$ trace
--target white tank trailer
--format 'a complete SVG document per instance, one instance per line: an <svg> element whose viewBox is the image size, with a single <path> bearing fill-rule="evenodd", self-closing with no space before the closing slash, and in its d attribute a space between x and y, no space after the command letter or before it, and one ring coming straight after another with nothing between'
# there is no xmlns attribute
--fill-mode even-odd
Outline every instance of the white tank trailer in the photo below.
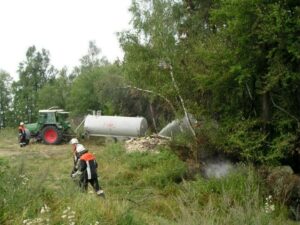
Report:
<svg viewBox="0 0 300 225"><path fill-rule="evenodd" d="M88 136L97 136L120 137L137 137L144 136L148 128L147 120L142 117L133 117L111 116L93 115L89 115L85 117L84 126L84 130Z"/></svg>

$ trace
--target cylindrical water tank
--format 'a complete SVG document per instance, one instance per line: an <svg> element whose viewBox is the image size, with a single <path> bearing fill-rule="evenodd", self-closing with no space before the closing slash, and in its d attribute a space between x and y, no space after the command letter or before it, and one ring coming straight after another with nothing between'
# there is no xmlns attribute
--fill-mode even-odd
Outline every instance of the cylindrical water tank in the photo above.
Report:
<svg viewBox="0 0 300 225"><path fill-rule="evenodd" d="M112 136L131 137L135 137L144 136L148 127L146 119L142 117L130 117L112 116L90 115L85 117L84 128L88 135L93 136Z"/></svg>

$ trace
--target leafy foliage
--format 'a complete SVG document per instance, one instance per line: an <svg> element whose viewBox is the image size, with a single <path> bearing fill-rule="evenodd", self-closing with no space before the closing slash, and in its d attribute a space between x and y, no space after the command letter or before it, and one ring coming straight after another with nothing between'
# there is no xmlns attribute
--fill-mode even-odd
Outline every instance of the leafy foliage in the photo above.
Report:
<svg viewBox="0 0 300 225"><path fill-rule="evenodd" d="M12 98L11 93L11 87L12 79L10 75L6 72L2 70L0 70L0 128L5 126L10 125L11 119L12 119L10 115L10 103Z"/></svg>
<svg viewBox="0 0 300 225"><path fill-rule="evenodd" d="M29 47L26 53L26 60L19 64L19 68L18 70L19 76L19 80L13 83L13 91L14 99L13 106L16 122L23 121L25 120L29 122L36 120L38 109L37 105L38 97L38 91L50 80L54 78L56 71L50 64L49 52L43 48L41 52L37 50L35 46L31 46L33 47Z"/></svg>
<svg viewBox="0 0 300 225"><path fill-rule="evenodd" d="M56 106L63 109L66 109L67 103L69 99L71 85L71 81L67 74L67 70L63 68L59 73L57 78L50 81L41 88L38 92L38 99L37 103L38 109L45 109L49 108L53 106Z"/></svg>
<svg viewBox="0 0 300 225"><path fill-rule="evenodd" d="M143 88L160 92L172 102L178 112L182 113L177 94L172 84L167 68L171 64L177 84L189 111L199 118L204 117L216 120L220 127L217 131L223 138L218 139L215 148L220 148L250 161L277 163L293 151L299 125L299 95L298 90L300 76L299 65L299 28L299 4L295 1L284 1L276 0L268 2L257 0L235 0L225 1L221 0L211 1L206 0L174 2L158 0L151 2L140 0L132 3L131 11L133 15L133 30L121 34L120 41L125 52L124 63L124 71L127 79L135 85ZM166 69L159 68L159 64Z"/></svg>
<svg viewBox="0 0 300 225"><path fill-rule="evenodd" d="M55 105L71 111L75 116L87 114L91 110L100 110L105 114L113 115L140 116L146 117L153 131L157 131L174 118L181 117L187 111L200 120L215 121L219 128L204 134L206 128L198 129L197 137L191 145L197 152L204 148L200 146L204 139L209 148L224 151L244 159L260 163L279 163L294 152L299 143L300 111L300 71L299 67L300 59L300 9L299 1L293 0L185 0L181 1L161 0L133 0L129 10L132 14L132 29L118 34L120 42L125 54L123 62L118 61L111 63L104 57L94 41L89 42L87 54L80 59L80 64L69 75L65 69L58 71L51 66L49 52L43 48L40 52L33 46L26 51L26 61L20 63L18 71L20 80L9 84L9 74L1 72L0 110L4 112L2 116L2 126L13 125L22 120L31 121L36 120L36 113L39 108L47 108Z"/></svg>

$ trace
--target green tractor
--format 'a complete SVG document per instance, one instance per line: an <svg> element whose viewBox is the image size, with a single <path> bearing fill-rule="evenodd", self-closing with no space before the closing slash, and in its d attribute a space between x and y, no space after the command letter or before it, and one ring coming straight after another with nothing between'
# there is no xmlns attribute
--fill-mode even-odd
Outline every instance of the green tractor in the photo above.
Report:
<svg viewBox="0 0 300 225"><path fill-rule="evenodd" d="M30 134L30 136L36 138L37 140L41 140L46 144L59 144L63 141L62 140L67 138L70 137L70 133L71 129L70 123L67 120L69 113L61 109L50 109L52 108L45 110L39 110L39 114L37 123L25 124L25 125L28 130L29 130Z"/></svg>

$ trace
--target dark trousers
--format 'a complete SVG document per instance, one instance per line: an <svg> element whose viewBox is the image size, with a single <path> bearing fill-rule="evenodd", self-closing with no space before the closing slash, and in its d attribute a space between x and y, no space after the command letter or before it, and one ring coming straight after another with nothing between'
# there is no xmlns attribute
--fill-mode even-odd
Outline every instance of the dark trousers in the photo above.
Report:
<svg viewBox="0 0 300 225"><path fill-rule="evenodd" d="M22 147L29 144L29 140L27 138L26 140L26 135L24 134L23 133L20 137L19 142L21 147Z"/></svg>
<svg viewBox="0 0 300 225"><path fill-rule="evenodd" d="M98 179L97 177L91 179L87 179L84 175L80 180L79 185L82 191L87 191L88 185L89 182L95 191L96 192L100 190L101 188L99 184Z"/></svg>

